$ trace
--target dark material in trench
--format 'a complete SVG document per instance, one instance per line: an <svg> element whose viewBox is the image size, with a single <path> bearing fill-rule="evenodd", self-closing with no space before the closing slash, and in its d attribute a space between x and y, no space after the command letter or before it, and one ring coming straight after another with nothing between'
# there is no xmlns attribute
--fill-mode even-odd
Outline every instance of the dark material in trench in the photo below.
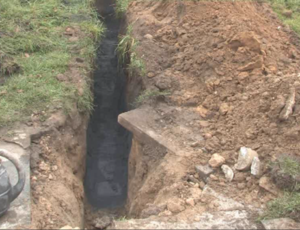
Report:
<svg viewBox="0 0 300 230"><path fill-rule="evenodd" d="M112 208L121 206L125 203L127 196L128 164L128 158L131 146L131 134L116 122L119 114L126 111L126 78L123 72L118 69L118 59L116 53L116 49L118 42L118 35L121 22L115 16L112 4L101 10L103 19L107 30L105 35L101 41L101 45L98 51L97 64L97 68L94 74L94 97L95 109L90 119L87 134L87 145L86 168L85 181L84 181L86 197L91 205L97 208Z"/></svg>

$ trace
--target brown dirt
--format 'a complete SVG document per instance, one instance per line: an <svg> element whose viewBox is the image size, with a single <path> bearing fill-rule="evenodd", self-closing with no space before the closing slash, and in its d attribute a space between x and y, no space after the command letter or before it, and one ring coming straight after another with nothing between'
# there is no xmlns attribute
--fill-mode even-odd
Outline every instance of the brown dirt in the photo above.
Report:
<svg viewBox="0 0 300 230"><path fill-rule="evenodd" d="M32 207L32 224L31 228L38 229L58 229L67 225L75 227L81 227L83 223L83 202L84 196L82 180L84 171L85 143L85 131L88 118L77 114L77 119L71 119L69 116L67 121L64 125L54 129L48 134L44 135L38 139L34 140L31 146L32 154L31 161L32 173L31 171ZM63 124L67 117L61 113L53 120Z"/></svg>
<svg viewBox="0 0 300 230"><path fill-rule="evenodd" d="M233 166L237 159L237 151L242 145L256 150L264 166L264 173L268 173L266 164L280 154L299 155L300 140L298 123L300 116L299 92L300 86L298 69L300 53L298 36L280 22L267 4L254 2L211 2L185 1L181 2L149 1L149 2L132 2L127 13L128 23L133 25L133 35L139 42L138 51L147 65L148 77L143 78L144 87L151 90L170 91L171 95L166 97L164 103L146 99L143 104L152 106L161 117L156 124L169 131L167 135L186 147L193 148L197 155L176 163L170 154L160 156L160 160L152 164L147 157L147 151L140 150L144 158L139 161L133 158L136 172L132 178L140 186L132 186L135 190L129 209L134 216L140 216L143 210L148 208L149 212L161 212L153 210L169 199L179 199L184 200L191 196L192 185L186 179L190 175L196 175L193 168L195 164L206 164L214 152L224 156L228 165ZM259 188L257 179L251 176L249 171L238 173L233 183L226 183L222 172L218 169L213 180L208 183L215 189L230 197L256 207L261 207L275 196ZM283 122L279 117L293 88L296 89L294 112ZM190 210L214 209L211 201L203 199L201 207L187 208L184 218L189 219ZM154 203L156 207L147 207L147 203ZM147 172L149 167L154 171ZM181 180L183 173L185 179Z"/></svg>

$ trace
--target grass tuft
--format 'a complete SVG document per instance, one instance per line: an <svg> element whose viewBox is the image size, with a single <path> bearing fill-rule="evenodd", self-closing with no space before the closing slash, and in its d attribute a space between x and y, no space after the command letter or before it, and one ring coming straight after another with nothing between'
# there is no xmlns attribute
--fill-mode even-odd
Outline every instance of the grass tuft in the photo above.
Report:
<svg viewBox="0 0 300 230"><path fill-rule="evenodd" d="M126 67L130 76L136 71L137 71L140 76L145 76L146 72L145 64L143 60L138 55L136 50L138 46L138 41L136 41L132 34L132 32L133 28L130 24L127 28L126 34L120 38L119 45L118 43L117 50L120 65L127 65Z"/></svg>

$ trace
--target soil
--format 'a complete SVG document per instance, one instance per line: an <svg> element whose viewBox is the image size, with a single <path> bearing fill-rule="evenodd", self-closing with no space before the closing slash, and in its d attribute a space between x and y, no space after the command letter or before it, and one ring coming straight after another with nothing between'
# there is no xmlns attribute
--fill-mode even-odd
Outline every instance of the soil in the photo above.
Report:
<svg viewBox="0 0 300 230"><path fill-rule="evenodd" d="M131 3L127 15L127 23L133 25L133 35L139 41L138 52L145 62L148 73L143 79L143 87L148 90L167 91L171 93L162 100L146 99L141 107L152 107L158 117L156 121L156 131L162 133L174 142L178 143L186 150L193 151L195 155L178 158L171 154L160 155L159 151L149 155L141 146L137 158L132 156L135 144L134 143L129 162L135 162L135 172L130 178L131 183L140 184L130 187L130 195L129 214L135 217L141 217L145 210L154 213L175 216L161 211L161 205L168 205L168 200L178 204L183 201L182 207L176 218L190 220L191 213L214 209L211 201L205 199L200 206L190 207L185 201L194 192L192 186L202 186L193 167L197 164L206 164L213 153L218 153L225 158L227 165L233 167L237 160L237 152L242 145L254 149L258 154L263 166L263 174L270 174L267 164L282 153L299 156L299 113L300 85L298 68L300 55L298 36L279 21L268 4L256 2L216 2L180 1L175 2L157 1ZM259 187L259 180L248 172L237 172L233 182L227 183L221 170L218 169L208 183L212 188L228 197L261 209L275 195ZM295 88L296 94L292 112L287 119L281 119L280 114L286 112L289 97ZM161 159L152 164L148 157ZM191 177L196 179L191 183Z"/></svg>

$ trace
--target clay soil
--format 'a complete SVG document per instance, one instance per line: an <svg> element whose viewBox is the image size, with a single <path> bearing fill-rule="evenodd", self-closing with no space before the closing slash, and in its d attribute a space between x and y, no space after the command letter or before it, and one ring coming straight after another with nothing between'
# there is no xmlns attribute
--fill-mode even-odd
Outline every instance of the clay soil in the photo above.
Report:
<svg viewBox="0 0 300 230"><path fill-rule="evenodd" d="M263 165L263 174L269 174L267 164L282 154L299 155L300 144L299 127L300 112L299 49L299 39L297 35L280 22L268 4L256 2L246 2L148 1L131 3L127 15L128 24L133 25L133 35L139 42L138 51L146 63L147 76L143 78L144 89L165 91L171 93L162 100L145 99L142 106L151 106L160 116L158 123L164 130L169 130L167 135L196 153L195 158L187 158L176 165L171 156L165 157L164 170L160 170L157 161L149 171L156 171L150 176L140 168L149 167L149 157L140 160L135 167L144 174L137 179L142 181L139 188L140 195L131 197L132 204L143 203L142 207L131 207L131 212L139 217L143 208L158 213L166 208L158 206L168 198L163 195L158 199L153 198L163 187L170 186L169 190L178 190L182 197L188 198L189 194L183 196L185 187L192 186L186 182L191 174L197 178L194 168L195 164L206 164L213 153L218 153L226 158L226 164L233 167L237 160L237 152L242 145L256 150ZM227 183L220 169L208 184L219 192L227 196L259 208L263 207L275 195L258 186L258 179L251 176L250 172L238 172L233 182ZM297 90L293 113L285 120L279 118L293 89ZM202 208L195 209L198 213L202 210L215 208L210 201L204 199ZM145 204L155 201L157 205L154 209ZM182 182L176 181L176 175L184 175ZM187 209L182 219L189 219L190 213ZM166 180L167 174L175 177ZM185 128L190 132L184 132Z"/></svg>

